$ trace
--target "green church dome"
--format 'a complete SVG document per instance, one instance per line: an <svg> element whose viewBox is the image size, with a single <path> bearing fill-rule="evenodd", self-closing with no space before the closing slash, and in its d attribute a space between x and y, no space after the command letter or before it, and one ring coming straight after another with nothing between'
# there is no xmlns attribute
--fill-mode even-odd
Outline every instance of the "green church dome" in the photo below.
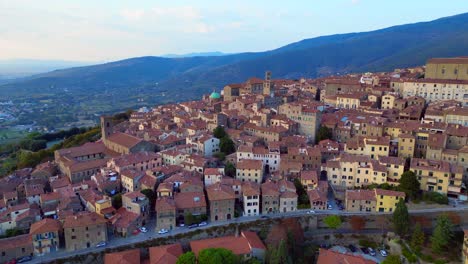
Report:
<svg viewBox="0 0 468 264"><path fill-rule="evenodd" d="M222 96L218 93L214 91L214 92L211 93L210 98L213 99L220 99L221 97Z"/></svg>

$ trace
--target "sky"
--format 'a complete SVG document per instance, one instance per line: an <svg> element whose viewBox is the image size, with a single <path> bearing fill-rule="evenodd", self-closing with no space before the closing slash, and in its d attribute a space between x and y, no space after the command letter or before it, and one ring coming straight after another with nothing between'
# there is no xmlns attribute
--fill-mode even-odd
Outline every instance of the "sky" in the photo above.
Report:
<svg viewBox="0 0 468 264"><path fill-rule="evenodd" d="M237 0L233 1L211 0L194 0L190 1L172 0L134 0L130 1L110 0L0 0L0 60L13 59L33 59L102 62L140 56L219 51L229 53L269 50L307 38L342 33L368 31L395 25L434 20L438 18L468 12L468 0L287 0Z"/></svg>

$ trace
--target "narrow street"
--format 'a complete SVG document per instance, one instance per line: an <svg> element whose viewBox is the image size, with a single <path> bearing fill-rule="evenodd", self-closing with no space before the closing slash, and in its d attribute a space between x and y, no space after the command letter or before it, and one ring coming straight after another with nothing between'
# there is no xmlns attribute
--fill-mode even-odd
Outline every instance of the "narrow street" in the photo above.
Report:
<svg viewBox="0 0 468 264"><path fill-rule="evenodd" d="M245 217L244 216L227 221L223 221L214 223L210 223L206 226L190 229L186 227L178 227L166 234L160 235L154 230L155 220L150 221L147 227L149 231L146 233L141 233L124 238L111 236L106 246L105 247L95 248L95 247L69 252L62 249L57 252L42 256L33 258L30 263L46 263L57 259L103 251L107 248L116 248L125 245L133 244L150 240L160 237L166 237L179 234L186 233L199 229L208 229L217 226L224 226L233 223L244 223L259 220L268 220L262 218L263 215ZM312 215L340 215L344 216L357 215L373 215L392 214L390 213L366 212L352 212L340 211L336 206L331 210L325 210L321 211L317 210ZM438 212L461 211L468 210L468 206L459 206L461 207L449 208L440 208L416 210L410 210L409 213L427 213ZM300 217L309 214L310 209L304 209L292 212L275 214L269 214L268 218ZM330 234L332 231L336 233L336 230L328 230L323 229L313 231L319 234ZM339 233L352 233L357 231L343 229L339 229ZM382 232L382 230L363 230L362 233L371 233Z"/></svg>

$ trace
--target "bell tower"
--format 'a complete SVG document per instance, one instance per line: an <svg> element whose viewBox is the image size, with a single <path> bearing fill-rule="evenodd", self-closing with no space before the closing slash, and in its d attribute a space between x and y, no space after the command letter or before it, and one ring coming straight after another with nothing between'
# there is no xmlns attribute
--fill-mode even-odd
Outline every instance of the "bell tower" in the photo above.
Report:
<svg viewBox="0 0 468 264"><path fill-rule="evenodd" d="M271 93L271 73L270 71L266 71L265 74L265 79L263 83L263 94L266 95L270 95Z"/></svg>
<svg viewBox="0 0 468 264"><path fill-rule="evenodd" d="M104 142L106 142L107 138L112 134L113 134L113 122L112 117L108 116L102 116L100 117L101 129L101 136Z"/></svg>

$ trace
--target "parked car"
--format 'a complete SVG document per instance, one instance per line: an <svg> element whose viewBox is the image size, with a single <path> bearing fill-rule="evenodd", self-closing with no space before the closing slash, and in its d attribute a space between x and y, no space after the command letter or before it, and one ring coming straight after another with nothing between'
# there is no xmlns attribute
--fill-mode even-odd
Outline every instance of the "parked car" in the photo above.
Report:
<svg viewBox="0 0 468 264"><path fill-rule="evenodd" d="M206 226L207 224L207 222L202 222L197 225L199 226Z"/></svg>
<svg viewBox="0 0 468 264"><path fill-rule="evenodd" d="M98 247L104 247L108 244L104 241L100 242L95 246Z"/></svg>
<svg viewBox="0 0 468 264"><path fill-rule="evenodd" d="M189 225L188 228L190 228L190 229L198 227L198 224L191 224L193 225Z"/></svg>
<svg viewBox="0 0 468 264"><path fill-rule="evenodd" d="M140 227L139 230L143 233L149 232L148 231L146 227L145 227Z"/></svg>
<svg viewBox="0 0 468 264"><path fill-rule="evenodd" d="M362 247L360 248L363 253L365 254L369 254L370 253L368 249L364 247Z"/></svg>
<svg viewBox="0 0 468 264"><path fill-rule="evenodd" d="M332 210L333 208L331 204L328 204L327 207L328 210Z"/></svg>
<svg viewBox="0 0 468 264"><path fill-rule="evenodd" d="M32 260L32 257L30 256L24 256L26 257L19 258L17 261L17 263L22 263L27 262Z"/></svg>
<svg viewBox="0 0 468 264"><path fill-rule="evenodd" d="M311 210L307 211L307 214L315 214L315 211L314 210Z"/></svg>
<svg viewBox="0 0 468 264"><path fill-rule="evenodd" d="M179 224L179 227L184 227L186 225L182 223L183 224Z"/></svg>
<svg viewBox="0 0 468 264"><path fill-rule="evenodd" d="M266 215L264 215L260 217L262 218L260 219L269 219L270 217Z"/></svg>
<svg viewBox="0 0 468 264"><path fill-rule="evenodd" d="M375 250L373 248L369 247L368 249L369 253L371 256L375 256L376 254Z"/></svg>
<svg viewBox="0 0 468 264"><path fill-rule="evenodd" d="M387 255L387 253L385 249L381 249L380 252L380 254L384 257L388 256Z"/></svg>
<svg viewBox="0 0 468 264"><path fill-rule="evenodd" d="M136 230L133 230L132 234L134 235L138 235L140 232L140 230L138 229L134 229Z"/></svg>
<svg viewBox="0 0 468 264"><path fill-rule="evenodd" d="M328 249L332 247L331 246L330 244L320 244L320 248Z"/></svg>
<svg viewBox="0 0 468 264"><path fill-rule="evenodd" d="M164 229L159 230L158 233L159 234L165 234L169 232L169 231L163 228Z"/></svg>
<svg viewBox="0 0 468 264"><path fill-rule="evenodd" d="M352 251L350 252L354 252L353 253L357 251L357 248L351 244L347 247Z"/></svg>

